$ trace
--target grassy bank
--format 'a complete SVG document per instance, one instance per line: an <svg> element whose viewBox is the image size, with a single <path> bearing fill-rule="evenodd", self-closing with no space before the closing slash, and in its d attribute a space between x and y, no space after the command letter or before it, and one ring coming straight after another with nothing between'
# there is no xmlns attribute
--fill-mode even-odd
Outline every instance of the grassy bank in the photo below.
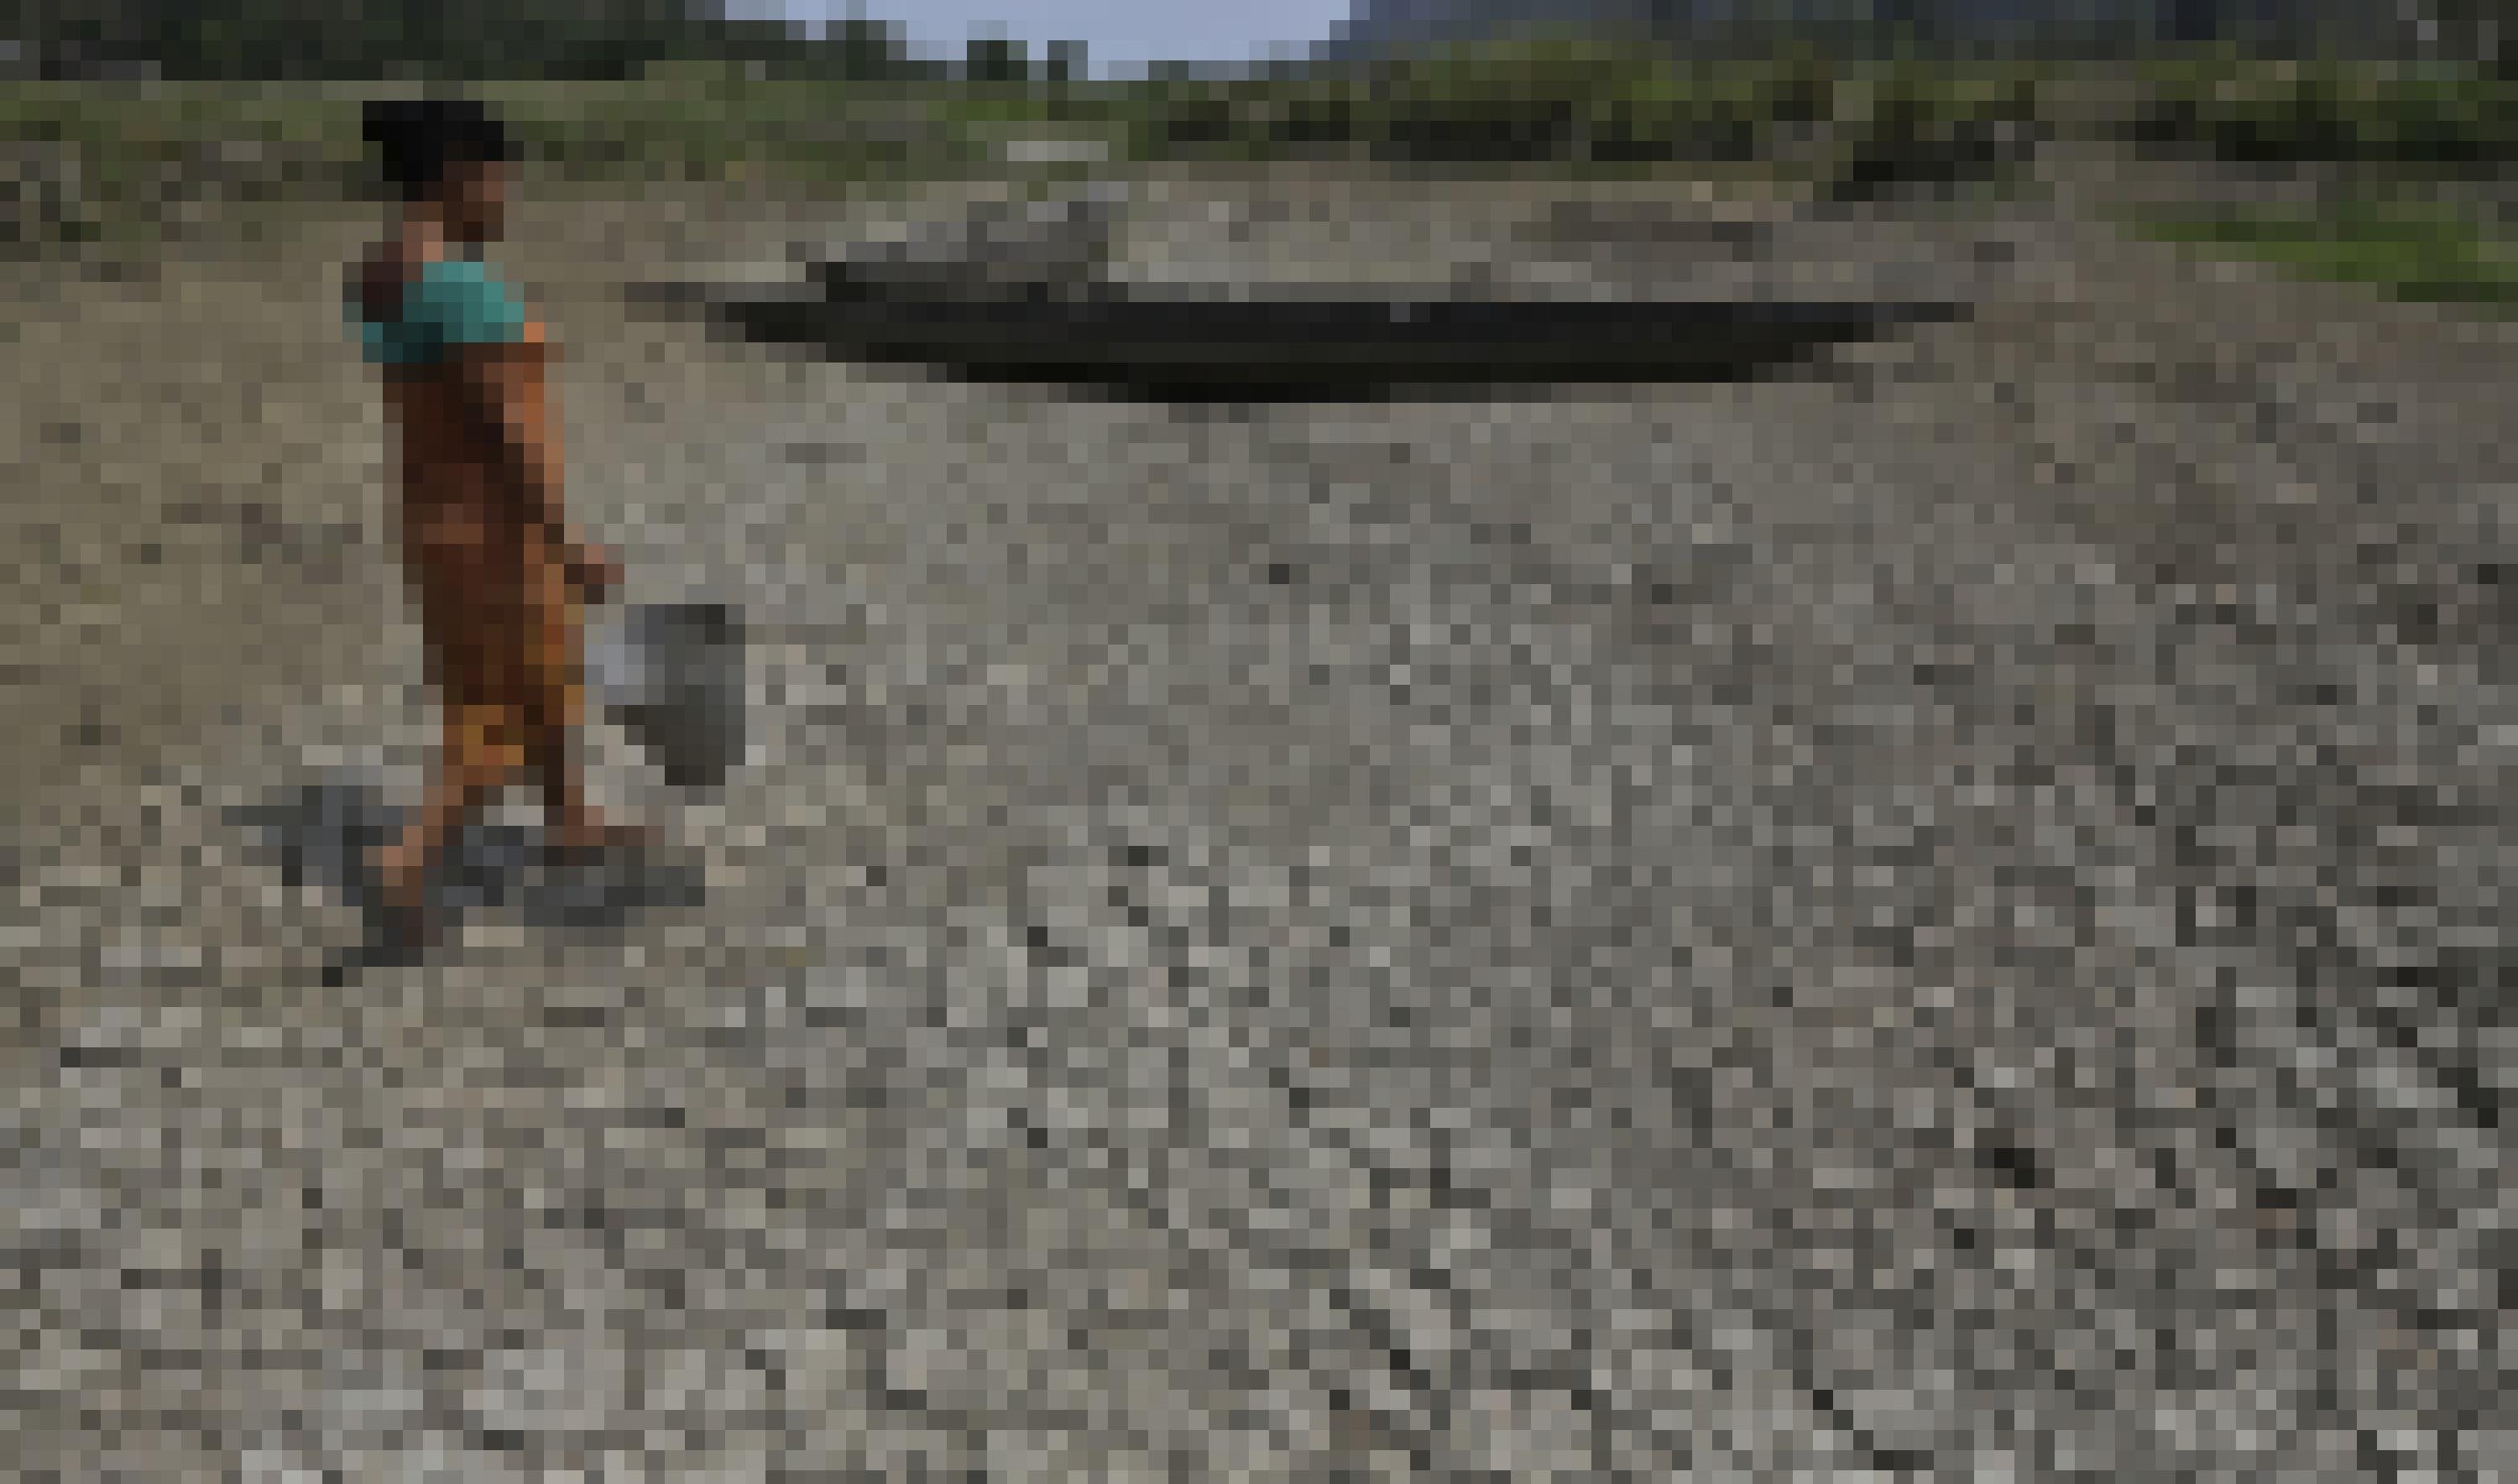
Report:
<svg viewBox="0 0 2518 1484"><path fill-rule="evenodd" d="M256 84L48 83L0 85L0 240L24 251L65 243L134 243L159 237L210 206L358 194L370 189L361 136L360 106L376 88ZM516 127L530 168L572 183L778 176L802 189L838 192L888 182L967 171L986 161L989 132L977 102L906 89L841 89L804 83L752 82L701 75L626 84L484 82L470 90L499 106Z"/></svg>
<svg viewBox="0 0 2518 1484"><path fill-rule="evenodd" d="M2518 157L2518 84L2486 76L2348 65L2250 64L2225 60L2158 65L2143 78L2123 120L2125 136L2143 144L2246 162L2354 161L2453 169L2496 166Z"/></svg>
<svg viewBox="0 0 2518 1484"><path fill-rule="evenodd" d="M1894 176L1912 160L1946 170L2022 137L2094 132L2148 147L2252 160L2374 159L2407 168L2492 169L2518 155L2518 88L2478 77L2424 75L2367 64L2303 66L2209 57L2095 71L2024 63L1854 63L1810 56L1716 65L1575 37L1453 50L1393 65L1239 81L1042 84L845 83L752 78L723 65L666 69L634 83L485 82L476 89L512 115L538 167L574 180L765 175L820 192L987 169L1004 138L1038 131L1101 138L1119 157L1181 162L1331 157L1467 167L1508 165L1589 171L1767 169L1789 177ZM372 88L262 84L0 84L0 235L25 244L147 235L199 201L357 191L363 181L357 105Z"/></svg>
<svg viewBox="0 0 2518 1484"><path fill-rule="evenodd" d="M1427 162L1719 163L1773 157L1819 130L1846 137L1932 136L1993 120L2030 121L2038 114L2041 73L2026 66L1862 66L1804 58L1718 65L1683 62L1643 50L1570 42L1466 48L1387 66L1231 84L1146 84L1122 99L1115 120L1132 153L1142 156L1261 158L1316 153Z"/></svg>
<svg viewBox="0 0 2518 1484"><path fill-rule="evenodd" d="M2451 212L2357 202L2311 216L2222 213L2195 216L2152 215L2136 218L2131 225L2146 236L2220 255L2261 261L2303 276L2370 285L2405 300L2489 306L2505 313L2518 304L2518 245L2493 240Z"/></svg>

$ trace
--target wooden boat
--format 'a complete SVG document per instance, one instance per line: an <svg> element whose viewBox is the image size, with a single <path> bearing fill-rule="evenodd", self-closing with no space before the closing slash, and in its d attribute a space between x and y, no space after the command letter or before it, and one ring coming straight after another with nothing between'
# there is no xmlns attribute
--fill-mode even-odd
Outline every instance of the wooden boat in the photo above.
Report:
<svg viewBox="0 0 2518 1484"><path fill-rule="evenodd" d="M1863 301L1514 299L1390 295L1379 291L1031 284L980 291L924 291L825 264L805 286L713 295L713 309L754 339L875 362L914 362L976 378L1074 381L1162 396L1292 397L1344 395L1409 386L1738 378L1830 346L1964 316L1956 304Z"/></svg>

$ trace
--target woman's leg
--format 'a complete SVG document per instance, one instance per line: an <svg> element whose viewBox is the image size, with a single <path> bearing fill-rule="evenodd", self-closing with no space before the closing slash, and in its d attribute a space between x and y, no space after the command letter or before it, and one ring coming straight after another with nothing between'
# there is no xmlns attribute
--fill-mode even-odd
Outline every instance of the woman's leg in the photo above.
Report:
<svg viewBox="0 0 2518 1484"><path fill-rule="evenodd" d="M587 799L583 767L578 752L578 727L544 714L529 725L528 766L543 793L547 827L554 842L565 851L589 850L638 837L636 832L615 824Z"/></svg>
<svg viewBox="0 0 2518 1484"><path fill-rule="evenodd" d="M412 581L419 605L432 681L441 711L441 741L436 770L427 797L395 843L379 852L374 865L387 901L413 929L426 929L427 887L447 850L471 816L510 780L521 761L512 673L499 663L499 631L513 626L515 605L496 603L498 585L487 580L478 546L457 541L415 542Z"/></svg>
<svg viewBox="0 0 2518 1484"><path fill-rule="evenodd" d="M453 841L472 815L508 781L522 759L511 733L516 729L504 707L466 701L450 692L442 702L445 713L438 768L427 798L394 844L380 851L375 865L387 904L416 926L426 922L428 884Z"/></svg>

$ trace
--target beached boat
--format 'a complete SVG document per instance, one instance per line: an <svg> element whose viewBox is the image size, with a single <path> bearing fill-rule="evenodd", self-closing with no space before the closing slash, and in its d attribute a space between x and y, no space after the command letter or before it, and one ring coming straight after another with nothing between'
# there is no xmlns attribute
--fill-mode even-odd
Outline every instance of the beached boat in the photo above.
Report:
<svg viewBox="0 0 2518 1484"><path fill-rule="evenodd" d="M1159 396L1332 396L1417 385L1734 378L1802 358L1829 345L1874 338L1908 326L1958 319L1965 309L1955 304L1734 299L1614 300L1394 295L1385 290L1032 282L984 289L922 289L833 262L815 267L805 284L711 294L711 307L752 338L866 361L920 363L965 376L1082 382Z"/></svg>

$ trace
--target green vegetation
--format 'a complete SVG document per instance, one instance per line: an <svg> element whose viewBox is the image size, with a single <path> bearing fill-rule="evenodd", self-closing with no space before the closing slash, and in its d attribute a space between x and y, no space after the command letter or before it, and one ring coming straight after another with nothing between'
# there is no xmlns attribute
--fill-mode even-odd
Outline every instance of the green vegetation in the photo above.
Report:
<svg viewBox="0 0 2518 1484"><path fill-rule="evenodd" d="M1026 132L1103 138L1121 158L1185 161L1320 158L1619 172L1670 169L1804 179L1851 195L1899 181L1986 175L2008 142L2070 131L2245 160L2358 160L2396 170L2494 168L2518 155L2518 84L2484 73L2367 64L2300 65L2207 54L2093 71L2057 63L1862 60L1811 51L1716 62L1679 57L1649 44L1568 32L1449 48L1383 63L1281 67L1228 82L1173 75L1127 82L1082 80L1072 47L1040 59L1005 42L977 45L954 71L908 57L885 27L862 23L808 45L777 27L689 21L682 0L567 0L559 7L506 8L563 66L462 72L457 39L489 13L470 0L451 11L390 6L320 23L311 0L249 0L241 29L204 30L176 0L111 0L82 43L98 54L169 56L212 72L272 52L291 15L322 33L319 44L282 49L332 80L0 82L0 236L77 238L156 219L188 196L340 196L363 183L357 107L394 37L412 38L417 72L538 78L473 84L514 118L537 166L568 179L769 175L826 190L991 169L999 143ZM55 0L0 0L21 17Z"/></svg>
<svg viewBox="0 0 2518 1484"><path fill-rule="evenodd" d="M2470 167L2505 161L2518 153L2518 81L2478 72L2443 73L2344 65L2247 64L2224 60L2156 68L2126 122L2131 137L2149 144L2182 147L2246 162L2365 161Z"/></svg>
<svg viewBox="0 0 2518 1484"><path fill-rule="evenodd" d="M2505 310L2518 305L2518 249L2490 240L2469 224L2450 214L2368 203L2358 203L2312 217L2222 214L2194 217L2155 216L2135 220L2137 230L2156 239L2267 262L2311 277L2374 285L2406 300L2492 305Z"/></svg>
<svg viewBox="0 0 2518 1484"><path fill-rule="evenodd" d="M1234 83L1169 82L1144 84L1123 101L1123 131L1136 154L1152 157L1262 157L1325 153L1421 161L1717 162L1765 158L1795 137L1825 130L1843 145L1898 135L1923 141L1996 120L2027 121L2036 115L2041 73L2027 65L1912 66L1824 61L1814 56L1715 64L1685 62L1650 47L1562 34L1443 49L1410 60Z"/></svg>
<svg viewBox="0 0 2518 1484"><path fill-rule="evenodd" d="M740 63L687 61L650 65L636 80L474 81L463 89L493 103L514 125L531 170L558 180L595 184L659 179L777 178L816 192L838 192L993 168L993 147L1006 136L1037 128L1115 134L1120 107L1108 86L899 79L847 82L762 73ZM158 236L195 205L278 199L333 200L370 189L361 126L362 102L411 83L0 80L0 249Z"/></svg>
<svg viewBox="0 0 2518 1484"><path fill-rule="evenodd" d="M183 217L192 203L337 198L369 190L360 105L380 88L338 84L38 82L0 84L0 247L150 238ZM982 168L992 137L1023 116L1023 91L901 82L840 87L799 79L753 79L721 65L685 65L635 82L490 82L471 87L512 120L531 169L559 180L590 183L772 175L817 191L836 191Z"/></svg>
<svg viewBox="0 0 2518 1484"><path fill-rule="evenodd" d="M578 80L633 78L653 65L691 61L745 65L782 75L857 80L943 75L940 67L911 58L894 30L873 22L842 21L817 37L770 21L727 21L702 0L551 0L523 6L495 0L375 0L349 6L308 0L0 0L0 37L18 44L17 65L68 81L146 66L163 78L197 81L509 76Z"/></svg>
<svg viewBox="0 0 2518 1484"><path fill-rule="evenodd" d="M564 179L612 180L665 177L715 179L744 172L774 173L827 186L969 168L981 157L985 131L908 85L842 89L795 80L744 78L687 68L683 74L630 83L489 84L475 90L511 120L535 163Z"/></svg>

